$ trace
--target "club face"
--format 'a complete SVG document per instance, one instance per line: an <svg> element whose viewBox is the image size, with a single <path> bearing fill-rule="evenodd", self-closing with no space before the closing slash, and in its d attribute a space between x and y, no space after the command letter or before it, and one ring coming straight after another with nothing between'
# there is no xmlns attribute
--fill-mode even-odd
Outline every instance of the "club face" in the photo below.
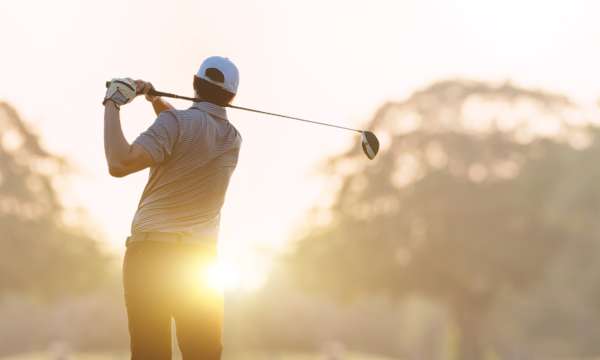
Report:
<svg viewBox="0 0 600 360"><path fill-rule="evenodd" d="M361 137L361 143L363 150L365 154L370 160L374 159L378 152L379 148L379 142L376 136L372 132L368 131L363 131Z"/></svg>

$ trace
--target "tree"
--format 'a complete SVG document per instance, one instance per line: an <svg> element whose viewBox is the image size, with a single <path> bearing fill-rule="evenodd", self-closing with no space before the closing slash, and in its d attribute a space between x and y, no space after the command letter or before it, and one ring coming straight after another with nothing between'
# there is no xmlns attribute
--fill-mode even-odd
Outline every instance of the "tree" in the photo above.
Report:
<svg viewBox="0 0 600 360"><path fill-rule="evenodd" d="M67 170L67 162L63 159L51 154L42 147L38 138L9 104L0 102L0 275L0 294L13 293L27 294L46 298L61 296L94 288L107 279L110 258L101 252L97 242L83 229L65 225L63 220L64 210L53 182Z"/></svg>
<svg viewBox="0 0 600 360"><path fill-rule="evenodd" d="M316 211L314 217L316 226L298 241L289 259L296 277L303 285L322 290L343 298L376 292L399 298L411 294L425 296L445 306L461 332L461 359L481 359L486 348L493 346L485 325L487 316L503 291L522 291L537 283L564 242L582 235L583 228L569 220L569 214L580 213L583 221L589 221L592 212L600 210L600 190L587 188L588 193L568 192L572 176L596 175L597 171L577 167L578 162L600 157L600 131L584 121L576 106L566 97L541 91L524 89L510 84L496 86L482 82L457 80L440 82L414 94L404 102L386 104L377 113L370 126L382 139L382 152L374 163L360 160L359 145L328 162L328 171L340 185L331 206Z"/></svg>

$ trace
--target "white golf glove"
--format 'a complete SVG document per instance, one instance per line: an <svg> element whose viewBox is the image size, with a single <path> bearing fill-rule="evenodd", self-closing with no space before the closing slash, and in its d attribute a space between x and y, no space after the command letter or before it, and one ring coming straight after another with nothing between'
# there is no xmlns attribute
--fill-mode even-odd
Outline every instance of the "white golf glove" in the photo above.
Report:
<svg viewBox="0 0 600 360"><path fill-rule="evenodd" d="M136 84L134 80L130 78L113 78L108 88L104 99L103 104L105 104L107 100L111 100L118 106L120 106L130 102L134 99L137 94L136 88L137 90Z"/></svg>

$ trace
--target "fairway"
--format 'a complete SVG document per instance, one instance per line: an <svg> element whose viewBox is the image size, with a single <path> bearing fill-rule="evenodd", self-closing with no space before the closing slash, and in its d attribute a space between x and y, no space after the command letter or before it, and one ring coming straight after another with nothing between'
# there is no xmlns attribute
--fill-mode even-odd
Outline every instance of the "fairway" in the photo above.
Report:
<svg viewBox="0 0 600 360"><path fill-rule="evenodd" d="M53 356L49 353L31 353L6 357L1 357L0 360L92 360L124 360L129 359L129 353L124 352L122 353L84 353L74 354L67 357L59 357ZM328 359L324 354L314 353L268 352L248 352L229 355L225 353L222 360L324 360ZM397 360L397 359L357 353L346 353L343 357L335 359L344 360ZM174 356L174 359L181 359L177 356Z"/></svg>

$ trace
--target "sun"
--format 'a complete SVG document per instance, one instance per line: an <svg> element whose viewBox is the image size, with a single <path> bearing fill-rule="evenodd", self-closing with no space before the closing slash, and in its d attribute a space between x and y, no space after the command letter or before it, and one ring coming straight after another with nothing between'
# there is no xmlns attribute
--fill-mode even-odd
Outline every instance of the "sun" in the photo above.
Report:
<svg viewBox="0 0 600 360"><path fill-rule="evenodd" d="M201 276L201 280L209 287L214 290L220 291L235 290L239 289L241 287L242 283L239 269L221 260L217 260L207 265L203 270Z"/></svg>
<svg viewBox="0 0 600 360"><path fill-rule="evenodd" d="M220 255L218 259L204 265L196 271L197 276L195 280L198 286L211 289L218 292L237 291L254 291L262 287L266 281L269 269L264 262L248 256L245 258L239 258L231 255L229 256Z"/></svg>

